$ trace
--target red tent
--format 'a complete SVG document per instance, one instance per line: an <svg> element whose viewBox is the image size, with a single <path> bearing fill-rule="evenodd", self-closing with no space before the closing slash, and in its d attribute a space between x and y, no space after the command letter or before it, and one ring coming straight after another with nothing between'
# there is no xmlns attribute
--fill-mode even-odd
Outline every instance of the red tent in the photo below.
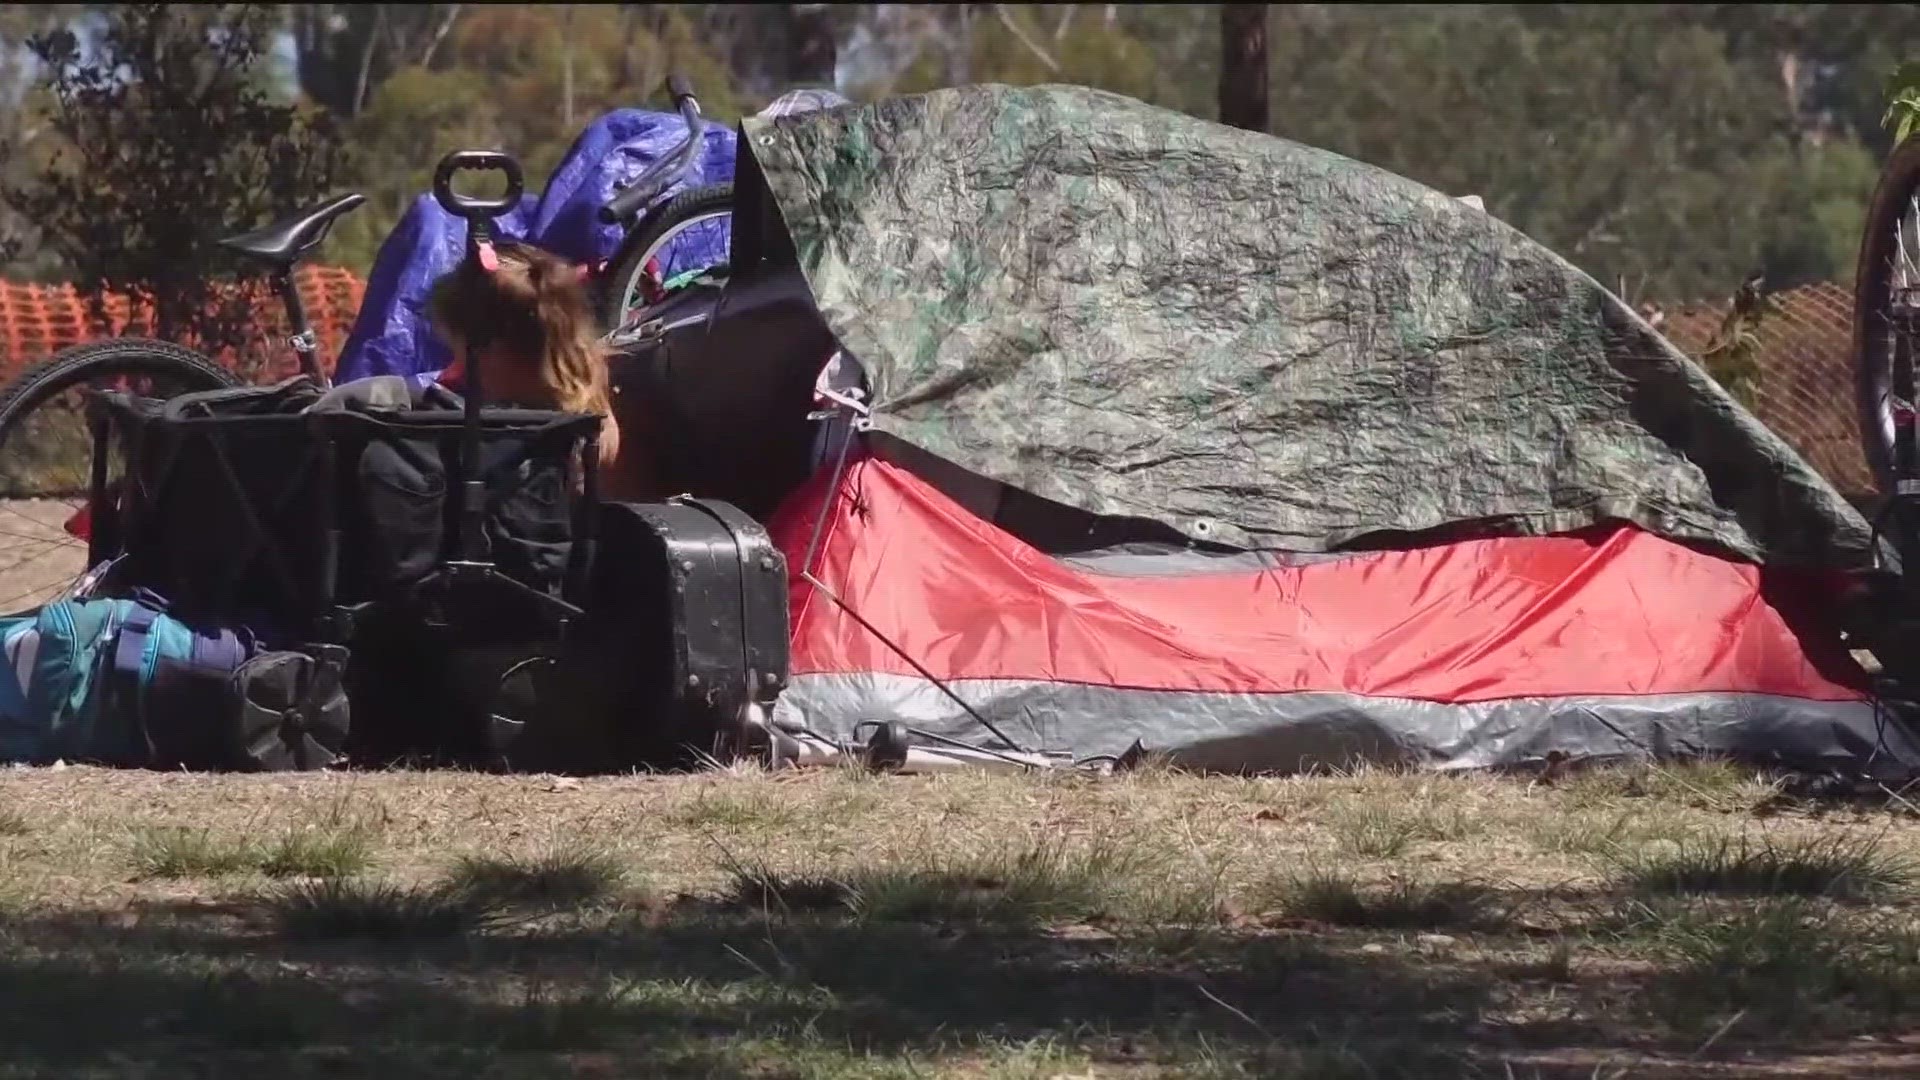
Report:
<svg viewBox="0 0 1920 1080"><path fill-rule="evenodd" d="M1913 756L1903 730L1884 723L1863 673L1819 612L1833 585L1815 575L1767 572L1627 526L1590 528L1571 535L1486 538L1309 558L1128 551L1066 559L1049 556L979 517L905 464L860 453L838 479L825 468L774 518L773 530L793 569L793 678L776 711L823 731L850 732L860 720L891 719L977 742L985 733L915 665L1024 742L1070 747L1077 755L1119 754L1136 740L1207 768L1285 770L1369 759L1467 767L1538 762L1555 750L1577 756L1732 754L1852 768L1880 753L1890 762ZM823 594L799 574L805 566L832 592Z"/></svg>

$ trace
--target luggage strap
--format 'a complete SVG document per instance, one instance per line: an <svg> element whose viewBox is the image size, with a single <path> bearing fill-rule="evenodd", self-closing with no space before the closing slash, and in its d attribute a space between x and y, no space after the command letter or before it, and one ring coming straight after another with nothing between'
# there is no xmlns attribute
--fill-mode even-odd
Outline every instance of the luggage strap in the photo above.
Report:
<svg viewBox="0 0 1920 1080"><path fill-rule="evenodd" d="M155 624L165 613L165 602L149 591L141 589L121 620L117 629L111 668L109 707L131 708L136 729L151 755L158 754L148 724L146 687L142 685ZM238 668L254 650L250 635L224 629L215 635L192 634L190 652L185 664L193 668L228 673ZM154 673L157 683L161 672L157 663Z"/></svg>
<svg viewBox="0 0 1920 1080"><path fill-rule="evenodd" d="M146 654L154 641L154 626L165 613L165 604L145 589L140 594L121 622L113 644L113 674L130 680L133 690L140 691L140 677L146 673ZM190 634L192 645L183 661L189 667L226 672L241 666L253 652L252 634L224 628L213 634Z"/></svg>
<svg viewBox="0 0 1920 1080"><path fill-rule="evenodd" d="M136 602L123 616L117 629L112 668L116 675L132 678L137 688L154 624L163 612L144 603Z"/></svg>
<svg viewBox="0 0 1920 1080"><path fill-rule="evenodd" d="M116 629L110 675L101 689L103 707L110 710L126 709L130 711L131 725L145 749L149 762L157 756L157 749L147 722L144 695L140 693L140 680L153 627L161 613L159 609L136 601L126 609Z"/></svg>

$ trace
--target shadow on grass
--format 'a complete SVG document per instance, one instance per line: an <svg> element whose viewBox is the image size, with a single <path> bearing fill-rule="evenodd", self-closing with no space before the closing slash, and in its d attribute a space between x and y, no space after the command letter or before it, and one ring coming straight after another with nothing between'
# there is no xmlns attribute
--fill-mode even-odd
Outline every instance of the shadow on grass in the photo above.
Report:
<svg viewBox="0 0 1920 1080"><path fill-rule="evenodd" d="M1025 926L863 920L845 911L811 911L771 918L724 904L689 901L544 918L429 941L292 938L273 929L272 912L249 899L235 904L150 905L131 918L116 914L0 919L0 1077L91 1075L222 1076L237 1056L270 1056L279 1080L311 1076L520 1077L555 1075L812 1077L816 1080L940 1075L955 1064L980 1077L1083 1075L1089 1063L1196 1077L1594 1077L1594 1063L1504 1065L1506 1054L1570 1046L1621 1045L1622 1033L1586 1019L1512 1016L1510 972L1484 958L1365 952L1349 937L1166 927L1122 934L1080 924L1049 932ZM1631 977L1612 983L1607 993L1653 991ZM606 1072L581 1071L581 1060L618 1062ZM1627 1044L1658 1049L1650 1036L1627 1034ZM1638 1067L1631 1076L1688 1075ZM1896 1075L1862 1066L1851 1075Z"/></svg>
<svg viewBox="0 0 1920 1080"><path fill-rule="evenodd" d="M326 1047L406 1047L409 1075L535 1075L478 1058L534 1052L617 1052L623 1075L907 1076L949 1059L989 1065L983 1075L1031 1075L1017 1060L1058 1046L1068 1065L1093 1059L1177 1067L1183 1076L1463 1075L1463 1022L1485 1006L1489 984L1444 968L1423 969L1380 956L1340 956L1297 938L1165 930L1126 940L1091 930L1059 935L1000 927L965 930L811 916L771 921L723 908L690 907L627 913L599 925L526 927L399 949L390 942L291 940L234 911L152 909L132 927L107 919L15 921L0 928L0 1055L19 1076L26 1061L73 1063L73 1055L119 1054L154 1062L184 1054L273 1051L323 1061ZM356 1048L352 1071L365 1075L366 1062Z"/></svg>

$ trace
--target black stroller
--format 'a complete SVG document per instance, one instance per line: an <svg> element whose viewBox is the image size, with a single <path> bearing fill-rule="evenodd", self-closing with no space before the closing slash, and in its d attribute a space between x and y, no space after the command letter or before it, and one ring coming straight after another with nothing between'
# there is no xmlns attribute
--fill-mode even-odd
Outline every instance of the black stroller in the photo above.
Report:
<svg viewBox="0 0 1920 1080"><path fill-rule="evenodd" d="M727 504L685 498L652 505L600 502L596 469L599 416L485 406L476 342L468 342L464 396L394 378L329 387L316 370L272 386L216 389L159 401L118 393L97 394L88 406L94 441L89 558L97 595L156 595L187 625L238 627L296 663L294 677L237 692L211 760L159 764L266 769L417 759L547 771L602 771L728 755L752 711L765 708L787 680L785 565L755 522ZM437 201L467 223L466 259L490 259L494 219L520 202L521 170L503 153L461 151L444 158L434 176ZM454 193L451 179L463 169L506 173L508 194L484 201ZM110 451L120 449L126 476L109 476ZM318 244L328 217L301 250ZM284 262L291 245L269 244Z"/></svg>

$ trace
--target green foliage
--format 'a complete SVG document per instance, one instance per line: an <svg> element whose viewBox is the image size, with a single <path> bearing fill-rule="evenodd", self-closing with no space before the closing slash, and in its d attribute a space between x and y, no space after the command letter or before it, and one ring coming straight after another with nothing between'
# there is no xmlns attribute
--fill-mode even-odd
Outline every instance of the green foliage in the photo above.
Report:
<svg viewBox="0 0 1920 1080"><path fill-rule="evenodd" d="M174 879L239 873L251 868L256 860L251 845L216 836L210 830L170 826L146 828L136 831L132 837L131 857L137 874L142 877Z"/></svg>
<svg viewBox="0 0 1920 1080"><path fill-rule="evenodd" d="M1809 838L1753 841L1746 837L1677 843L1669 850L1641 850L1616 853L1613 857L1621 882L1634 891L1651 894L1780 897L1822 897L1845 900L1872 900L1900 894L1912 886L1916 870L1907 860L1889 851L1878 838L1836 833Z"/></svg>
<svg viewBox="0 0 1920 1080"><path fill-rule="evenodd" d="M288 4L288 28L294 41L297 78L304 95L338 117L355 118L367 104L370 94L401 69L432 64L460 15L463 5L413 4Z"/></svg>
<svg viewBox="0 0 1920 1080"><path fill-rule="evenodd" d="M1920 122L1920 64L1898 64L1900 43L1920 34L1920 5L1305 5L1270 8L1271 131L1399 172L1451 194L1480 194L1491 212L1553 248L1632 300L1722 297L1756 274L1777 288L1851 274L1863 209L1881 153ZM353 156L334 177L371 200L338 229L324 257L363 271L446 151L464 146L505 148L521 159L535 191L583 127L609 108L666 106L662 83L670 70L691 75L709 115L725 124L782 91L793 67L795 15L783 5L301 5L168 8L173 30L240 18L291 32L302 100L343 127ZM863 101L963 82L1074 83L1102 87L1206 118L1215 115L1221 50L1215 5L829 5L843 91ZM0 81L16 89L0 111L0 190L28 186L57 151L68 167L83 160L60 124L56 84L26 85L14 55L0 49ZM225 224L285 209L323 188L327 170L304 166L272 177L256 163L241 170L257 186L253 204L188 216ZM0 11L0 46L81 18L122 26L142 7L16 5ZM128 146L165 142L196 163L228 124L171 128L150 110L132 112L111 128ZM94 271L69 261L70 239L31 243L31 213L0 214L0 236L16 235L13 275ZM236 78L266 104L286 108L264 52ZM143 200L168 212L203 202L170 188ZM220 50L197 49L196 64L216 59Z"/></svg>
<svg viewBox="0 0 1920 1080"><path fill-rule="evenodd" d="M1781 205L1795 202L1793 186L1801 180L1794 113L1773 72L1730 56L1722 33L1636 8L1612 9L1609 14L1558 11L1552 18L1521 7L1407 9L1358 7L1278 9L1270 48L1274 54L1275 132L1402 173L1451 194L1482 194L1489 211L1542 241L1613 287L1624 281L1628 298L1721 296L1757 270L1779 277L1765 261ZM1831 276L1839 267L1825 264L1797 271Z"/></svg>
<svg viewBox="0 0 1920 1080"><path fill-rule="evenodd" d="M1759 342L1757 328L1773 308L1757 282L1750 282L1739 289L1714 338L1700 356L1701 365L1732 397L1750 409L1755 403L1760 374L1756 359Z"/></svg>
<svg viewBox="0 0 1920 1080"><path fill-rule="evenodd" d="M1153 30L1169 30L1171 22L1206 20L1217 42L1217 22L1209 5L1126 5L1125 17L1108 17L1087 5L966 5L977 10L966 13L957 5L939 10L917 51L919 58L894 79L855 89L864 97L917 93L962 82L1025 85L1060 83L1087 85L1163 104L1178 96L1182 104L1211 113L1213 86L1194 83L1184 95L1176 87L1190 81L1192 70L1172 70L1156 53Z"/></svg>
<svg viewBox="0 0 1920 1080"><path fill-rule="evenodd" d="M1872 151L1853 139L1835 139L1775 158L1776 173L1762 185L1774 192L1760 264L1774 288L1789 288L1809 281L1845 279L1853 270L1865 221L1865 201L1876 182L1880 164Z"/></svg>
<svg viewBox="0 0 1920 1080"><path fill-rule="evenodd" d="M282 934L292 938L321 939L364 937L400 942L458 936L495 925L500 921L500 912L480 900L445 888L426 888L381 881L337 877L302 880L267 897L269 909Z"/></svg>
<svg viewBox="0 0 1920 1080"><path fill-rule="evenodd" d="M533 856L461 855L449 876L448 888L477 901L500 904L581 904L604 898L614 893L627 878L627 869L613 853L591 845L557 846Z"/></svg>
<svg viewBox="0 0 1920 1080"><path fill-rule="evenodd" d="M383 240L414 200L430 189L433 168L439 157L456 148L496 148L502 141L486 110L487 77L475 70L434 71L413 66L399 72L381 85L363 111L348 125L350 187L367 195L368 203L337 226L327 248L327 261L365 273Z"/></svg>
<svg viewBox="0 0 1920 1080"><path fill-rule="evenodd" d="M1920 999L1920 968L1913 963L1917 945L1911 928L1894 919L1869 919L1863 925L1841 919L1832 908L1802 899L1775 899L1742 906L1724 914L1692 906L1639 908L1639 931L1675 965L1654 980L1646 1002L1664 1023L1683 1029L1712 1030L1744 1017L1788 1036L1815 1029L1837 1016L1891 1018L1909 1014Z"/></svg>
<svg viewBox="0 0 1920 1080"><path fill-rule="evenodd" d="M1904 142L1920 125L1920 61L1911 61L1898 65L1888 79L1886 94L1888 105L1882 124L1892 129L1895 143Z"/></svg>
<svg viewBox="0 0 1920 1080"><path fill-rule="evenodd" d="M351 186L367 195L370 203L339 227L329 249L328 260L365 272L386 235L430 184L433 166L446 152L464 148L501 149L514 155L525 168L530 190L537 192L582 129L600 114L624 107L667 108L663 82L669 72L684 72L693 81L707 116L725 124L741 110L730 73L704 45L689 14L672 7L647 25L632 10L610 5L467 5L450 21L429 60L385 65L347 123ZM326 76L302 75L330 88L347 77L337 72Z"/></svg>
<svg viewBox="0 0 1920 1080"><path fill-rule="evenodd" d="M288 830L258 852L256 860L261 873L274 878L310 877L317 878L345 878L365 872L372 864L371 837L366 829L349 825L323 824Z"/></svg>
<svg viewBox="0 0 1920 1080"><path fill-rule="evenodd" d="M32 37L54 30L75 14L72 5L0 4L0 152L0 192L27 184L50 162L60 137L44 121L52 102L45 86L32 77L34 60L27 44ZM41 244L34 221L0 199L0 256L4 256L7 277L14 280L57 281L68 275L59 255Z"/></svg>
<svg viewBox="0 0 1920 1080"><path fill-rule="evenodd" d="M309 201L327 188L339 160L336 134L329 118L310 109L274 100L257 79L279 17L273 7L258 5L151 5L116 5L103 12L88 48L67 28L34 36L28 44L45 70L52 107L46 119L61 145L34 181L6 189L5 202L37 225L41 241L61 256L81 289L99 306L105 291L137 293L151 298L157 336L192 342L208 350L241 345L252 338L252 306L226 284L238 267L214 241Z"/></svg>

